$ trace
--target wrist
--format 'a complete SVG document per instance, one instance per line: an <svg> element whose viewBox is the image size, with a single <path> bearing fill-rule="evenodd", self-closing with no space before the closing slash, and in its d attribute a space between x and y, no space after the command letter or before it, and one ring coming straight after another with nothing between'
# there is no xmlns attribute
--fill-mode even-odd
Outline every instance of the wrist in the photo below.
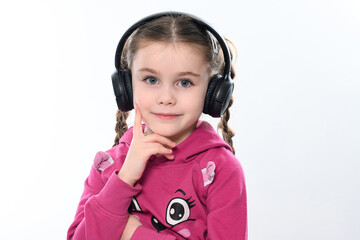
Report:
<svg viewBox="0 0 360 240"><path fill-rule="evenodd" d="M130 178L123 169L122 169L117 173L119 174L117 174L120 179L131 186L134 186L136 182L136 180Z"/></svg>

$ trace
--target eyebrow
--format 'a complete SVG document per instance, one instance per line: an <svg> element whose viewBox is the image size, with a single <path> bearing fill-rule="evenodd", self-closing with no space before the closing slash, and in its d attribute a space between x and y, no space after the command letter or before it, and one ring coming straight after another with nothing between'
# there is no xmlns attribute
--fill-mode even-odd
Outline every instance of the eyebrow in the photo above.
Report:
<svg viewBox="0 0 360 240"><path fill-rule="evenodd" d="M186 193L181 189L177 189L179 190L176 190L175 194L177 192L181 192L185 197Z"/></svg>
<svg viewBox="0 0 360 240"><path fill-rule="evenodd" d="M178 75L180 76L191 75L195 77L200 77L200 74L189 71L184 71L186 72L179 72ZM141 68L137 71L142 72L148 72L158 75L158 72L156 70L149 68L148 68L144 67L146 68Z"/></svg>
<svg viewBox="0 0 360 240"><path fill-rule="evenodd" d="M155 74L157 74L157 71L154 70L149 68L141 68L137 71L142 72L149 72Z"/></svg>

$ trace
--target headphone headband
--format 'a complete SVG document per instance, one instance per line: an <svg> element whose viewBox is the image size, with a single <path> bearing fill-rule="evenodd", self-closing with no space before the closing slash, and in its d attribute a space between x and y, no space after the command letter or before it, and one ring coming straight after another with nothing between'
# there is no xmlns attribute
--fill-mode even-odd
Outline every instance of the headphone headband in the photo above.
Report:
<svg viewBox="0 0 360 240"><path fill-rule="evenodd" d="M119 42L116 50L115 59L115 66L118 71L123 70L121 67L121 57L125 44L127 40L133 32L141 26L147 23L162 17L169 16L179 17L180 16L185 16L189 17L193 20L199 25L211 33L217 40L221 47L223 52L225 65L224 68L224 72L223 76L226 78L230 76L231 68L231 58L229 50L227 45L224 39L208 24L203 20L193 15L181 12L171 11L166 12L162 12L151 15L143 18L131 26L123 35Z"/></svg>

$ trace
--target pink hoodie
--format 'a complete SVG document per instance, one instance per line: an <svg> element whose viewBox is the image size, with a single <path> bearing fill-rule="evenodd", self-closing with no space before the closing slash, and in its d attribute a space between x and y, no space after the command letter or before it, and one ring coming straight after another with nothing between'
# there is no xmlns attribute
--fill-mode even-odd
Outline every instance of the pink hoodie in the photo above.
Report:
<svg viewBox="0 0 360 240"><path fill-rule="evenodd" d="M105 152L98 152L94 161L94 166L84 184L84 190L79 203L74 221L68 231L67 239L80 240L110 240L114 239L119 240L128 219L129 212L138 218L142 224L134 233L131 239L172 239L212 239L227 240L236 239L243 240L247 239L247 209L246 190L243 170L239 162L232 153L229 145L225 143L208 123L199 121L197 128L188 138L173 148L174 160L170 161L163 156L150 158L146 169L142 177L134 187L123 182L117 175L125 159L132 137L132 129L128 130L120 140L120 144Z"/></svg>

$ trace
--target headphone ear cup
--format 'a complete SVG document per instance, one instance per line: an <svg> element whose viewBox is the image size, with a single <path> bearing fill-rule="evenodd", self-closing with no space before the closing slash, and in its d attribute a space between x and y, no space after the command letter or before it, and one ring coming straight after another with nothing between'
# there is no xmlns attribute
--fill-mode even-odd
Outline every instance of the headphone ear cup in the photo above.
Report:
<svg viewBox="0 0 360 240"><path fill-rule="evenodd" d="M211 105L210 103L213 96L213 94L217 84L222 77L220 74L217 74L211 78L209 82L205 98L204 108L203 113L211 115L210 112Z"/></svg>
<svg viewBox="0 0 360 240"><path fill-rule="evenodd" d="M211 79L209 83L208 88L205 99L204 110L203 112L213 117L221 117L224 113L228 106L231 98L234 86L233 81L228 77L223 78L219 73Z"/></svg>
<svg viewBox="0 0 360 240"><path fill-rule="evenodd" d="M123 81L125 86L127 97L128 95L128 100L126 105L127 105L129 110L126 111L129 111L133 109L134 109L133 102L133 98L132 81L132 77L130 69L126 69L122 71L123 77Z"/></svg>
<svg viewBox="0 0 360 240"><path fill-rule="evenodd" d="M131 72L128 68L124 70L118 71L116 70L112 75L112 79L113 87L116 98L117 105L119 110L124 112L132 110L134 108L133 105L132 83L131 76Z"/></svg>

